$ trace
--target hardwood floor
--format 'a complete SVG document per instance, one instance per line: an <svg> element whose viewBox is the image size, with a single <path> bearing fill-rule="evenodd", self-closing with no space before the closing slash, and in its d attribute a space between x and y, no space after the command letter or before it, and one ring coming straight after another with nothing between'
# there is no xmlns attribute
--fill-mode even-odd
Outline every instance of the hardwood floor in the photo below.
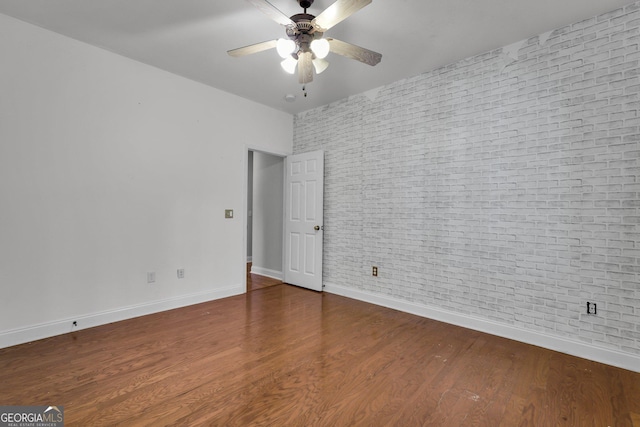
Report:
<svg viewBox="0 0 640 427"><path fill-rule="evenodd" d="M252 263L247 263L247 291L251 291L268 287L284 283L281 280L260 275L251 273L251 269Z"/></svg>
<svg viewBox="0 0 640 427"><path fill-rule="evenodd" d="M0 405L64 405L66 426L142 426L147 425L218 426L640 426L640 374L326 293L318 293L282 284L278 284L233 297L81 331L0 350Z"/></svg>

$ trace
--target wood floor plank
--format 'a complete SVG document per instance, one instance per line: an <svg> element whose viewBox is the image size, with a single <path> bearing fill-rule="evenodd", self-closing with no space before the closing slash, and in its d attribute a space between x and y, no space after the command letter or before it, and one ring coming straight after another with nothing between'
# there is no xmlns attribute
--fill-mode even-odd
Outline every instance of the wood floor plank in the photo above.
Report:
<svg viewBox="0 0 640 427"><path fill-rule="evenodd" d="M326 293L319 293L270 281L267 286L252 287L249 277L247 294L98 327L0 350L0 403L15 405L64 405L67 426L145 426L149 425L216 426L555 426L638 426L640 417L640 374L628 371Z"/></svg>
<svg viewBox="0 0 640 427"><path fill-rule="evenodd" d="M535 406L533 406L531 396L537 390L544 390L548 376L548 362L552 352L546 352L538 347L530 346L522 356L522 358L515 363L510 375L514 380L512 392L506 404L502 418L499 425L503 427L519 426L526 427L535 426L534 422Z"/></svg>

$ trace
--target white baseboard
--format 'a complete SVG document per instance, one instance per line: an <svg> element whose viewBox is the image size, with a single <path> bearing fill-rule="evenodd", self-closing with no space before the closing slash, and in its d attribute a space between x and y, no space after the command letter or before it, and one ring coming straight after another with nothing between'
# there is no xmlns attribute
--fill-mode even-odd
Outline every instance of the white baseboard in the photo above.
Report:
<svg viewBox="0 0 640 427"><path fill-rule="evenodd" d="M252 265L251 269L251 273L276 279L281 280L283 280L283 272L281 271L277 271L264 268L255 266Z"/></svg>
<svg viewBox="0 0 640 427"><path fill-rule="evenodd" d="M333 284L325 283L324 291L362 301L431 319L498 336L533 345L636 372L640 372L640 357L635 355L595 346L581 342L498 323L489 320L478 318L406 301L387 296L345 287Z"/></svg>
<svg viewBox="0 0 640 427"><path fill-rule="evenodd" d="M23 328L0 332L0 348L8 347L37 340L106 324L191 305L223 298L244 293L245 290L241 284L232 287L186 295L112 310L55 321ZM73 321L77 322L77 328L72 325Z"/></svg>

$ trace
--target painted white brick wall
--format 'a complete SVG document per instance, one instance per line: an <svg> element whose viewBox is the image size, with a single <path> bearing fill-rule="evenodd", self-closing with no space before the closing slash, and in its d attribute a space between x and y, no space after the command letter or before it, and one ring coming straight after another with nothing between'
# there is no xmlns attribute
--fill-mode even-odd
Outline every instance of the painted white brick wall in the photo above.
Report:
<svg viewBox="0 0 640 427"><path fill-rule="evenodd" d="M324 278L326 282L405 300L636 355L640 352L640 1L621 9L589 19L513 46L489 52L382 88L373 101L363 94L295 116L294 152L324 149L326 153ZM586 301L598 303L598 316L586 316ZM379 278L371 277L371 265L379 266Z"/></svg>

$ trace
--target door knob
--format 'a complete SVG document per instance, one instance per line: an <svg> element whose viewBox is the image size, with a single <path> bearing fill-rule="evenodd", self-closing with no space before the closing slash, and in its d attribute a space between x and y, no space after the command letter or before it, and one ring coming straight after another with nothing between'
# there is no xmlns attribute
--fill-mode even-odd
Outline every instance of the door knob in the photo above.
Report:
<svg viewBox="0 0 640 427"><path fill-rule="evenodd" d="M315 227L314 225L314 230L317 231L321 230L320 229L320 226L316 225Z"/></svg>

